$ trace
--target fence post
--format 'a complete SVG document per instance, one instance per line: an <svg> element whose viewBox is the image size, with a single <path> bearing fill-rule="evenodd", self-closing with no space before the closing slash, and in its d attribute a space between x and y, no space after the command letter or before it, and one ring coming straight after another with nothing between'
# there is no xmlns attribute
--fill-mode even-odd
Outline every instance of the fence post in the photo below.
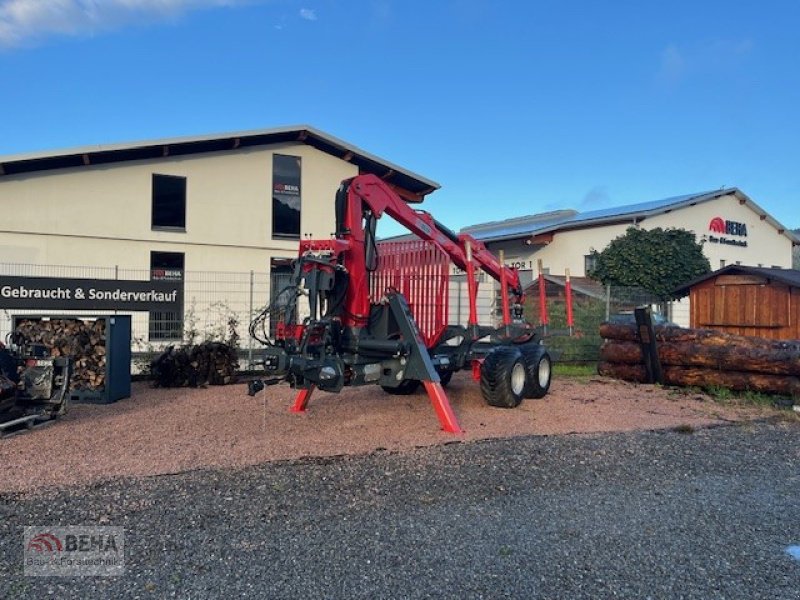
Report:
<svg viewBox="0 0 800 600"><path fill-rule="evenodd" d="M547 308L546 285L545 281L543 263L542 259L538 259L537 262L538 271L539 301L540 320L542 328L542 335L547 335L547 330L549 322L548 312Z"/></svg>
<svg viewBox="0 0 800 600"><path fill-rule="evenodd" d="M611 290L611 285L607 283L606 288L606 306L605 317L606 321L609 321L610 317Z"/></svg>
<svg viewBox="0 0 800 600"><path fill-rule="evenodd" d="M249 309L248 332L249 334L249 323L252 322L253 317L254 281L254 271L250 269L249 290ZM252 336L248 335L248 370L252 370L253 366L253 357Z"/></svg>

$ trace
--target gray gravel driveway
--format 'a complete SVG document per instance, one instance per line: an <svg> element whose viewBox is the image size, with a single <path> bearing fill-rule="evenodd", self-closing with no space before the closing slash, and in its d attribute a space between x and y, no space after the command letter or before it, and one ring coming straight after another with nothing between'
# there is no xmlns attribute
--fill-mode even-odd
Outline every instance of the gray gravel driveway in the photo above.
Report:
<svg viewBox="0 0 800 600"><path fill-rule="evenodd" d="M201 471L136 480L123 479L29 497L0 496L0 597L191 598L228 597L275 598L765 598L800 599L800 564L786 549L800 543L800 426L782 421L701 430L520 438L422 448L407 452L271 463L239 470ZM22 527L26 525L67 525L100 523L125 527L127 574L117 578L35 578L22 576Z"/></svg>

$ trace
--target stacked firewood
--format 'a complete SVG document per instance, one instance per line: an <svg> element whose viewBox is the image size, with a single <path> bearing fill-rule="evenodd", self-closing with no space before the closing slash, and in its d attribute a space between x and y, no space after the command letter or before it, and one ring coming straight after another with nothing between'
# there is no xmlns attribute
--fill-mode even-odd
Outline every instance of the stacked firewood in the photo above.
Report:
<svg viewBox="0 0 800 600"><path fill-rule="evenodd" d="M791 396L800 395L800 340L782 341L728 334L712 330L671 327L655 327L655 336L665 384L684 386L717 387ZM601 348L601 362L598 366L598 372L603 375L625 380L643 382L647 380L642 351L635 325L603 323L600 328L600 334L605 340Z"/></svg>
<svg viewBox="0 0 800 600"><path fill-rule="evenodd" d="M17 344L42 344L52 357L67 356L73 358L73 370L70 386L70 390L85 390L102 391L105 387L106 359L106 349L105 320L101 319L95 320L65 319L44 320L30 319L19 320L15 330Z"/></svg>
<svg viewBox="0 0 800 600"><path fill-rule="evenodd" d="M235 382L238 368L238 358L235 348L225 343L208 341L197 345L175 347L170 346L150 363L150 369L153 385L157 387L196 387L208 385L222 385Z"/></svg>

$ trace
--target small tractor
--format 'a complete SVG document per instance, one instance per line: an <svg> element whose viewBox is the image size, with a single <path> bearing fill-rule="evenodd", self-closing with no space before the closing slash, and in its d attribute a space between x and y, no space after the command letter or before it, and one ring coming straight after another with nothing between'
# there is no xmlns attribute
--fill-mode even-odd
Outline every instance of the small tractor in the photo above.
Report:
<svg viewBox="0 0 800 600"><path fill-rule="evenodd" d="M63 356L51 356L45 345L32 343L17 333L11 333L7 339L7 344L0 343L0 436L3 432L24 427L30 427L41 422L51 420L66 413L67 408L72 367L71 358Z"/></svg>
<svg viewBox="0 0 800 600"><path fill-rule="evenodd" d="M299 390L292 411L303 412L314 389L339 393L345 386L378 385L388 394L412 394L423 384L445 432L462 433L444 389L454 372L469 368L489 406L516 408L524 398L541 398L549 391L552 361L535 328L523 320L523 291L517 271L506 266L473 237L452 232L426 212L411 208L398 191L373 174L365 174L343 181L335 198L336 232L330 240L301 240L291 281L250 324L250 335L263 345L264 378L249 382L248 394L254 395L267 386L285 381ZM478 268L499 282L503 318L499 327L480 326L477 317ZM467 326L448 324L449 273L453 265L466 273L469 311ZM385 212L419 238L406 242L376 241L376 222ZM300 315L298 300L302 296L307 297L307 312Z"/></svg>

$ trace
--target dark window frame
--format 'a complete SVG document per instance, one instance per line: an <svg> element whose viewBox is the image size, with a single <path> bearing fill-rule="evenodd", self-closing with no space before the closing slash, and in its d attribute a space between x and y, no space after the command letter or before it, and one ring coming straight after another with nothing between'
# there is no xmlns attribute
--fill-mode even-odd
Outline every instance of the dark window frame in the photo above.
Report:
<svg viewBox="0 0 800 600"><path fill-rule="evenodd" d="M302 157L293 155L274 153L272 157L271 218L271 235L273 239L286 240L299 240L301 232L302 202ZM297 165L297 175L278 174L282 167L279 163L285 161L284 167ZM283 185L297 186L297 194L292 193L286 194L276 193L276 188ZM281 195L287 199L296 197L299 205L295 215L290 213L294 209L286 202L282 202ZM281 206L290 208L288 215L278 216L277 211ZM286 225L287 220L291 220L292 231L288 231L286 227L278 229L279 224Z"/></svg>
<svg viewBox="0 0 800 600"><path fill-rule="evenodd" d="M597 259L596 255L592 254L585 254L584 257L584 276L589 278L589 272L597 266Z"/></svg>
<svg viewBox="0 0 800 600"><path fill-rule="evenodd" d="M153 173L151 181L151 229L162 231L186 232L187 186L187 177ZM180 218L174 221L175 224L165 224L164 221L169 212L182 213ZM171 201L177 205L175 207L163 204L170 201L164 197L171 194L182 196L176 203L174 199ZM167 185L173 186L177 184L183 188L179 191L173 190L164 190L162 186Z"/></svg>
<svg viewBox="0 0 800 600"><path fill-rule="evenodd" d="M148 311L148 340L152 342L179 342L183 340L184 334L184 308L182 304L177 312L169 311ZM169 272L169 279L175 279L173 271L180 271L179 278L181 282L185 282L185 252L150 251L150 279L160 279L157 272L163 270Z"/></svg>

